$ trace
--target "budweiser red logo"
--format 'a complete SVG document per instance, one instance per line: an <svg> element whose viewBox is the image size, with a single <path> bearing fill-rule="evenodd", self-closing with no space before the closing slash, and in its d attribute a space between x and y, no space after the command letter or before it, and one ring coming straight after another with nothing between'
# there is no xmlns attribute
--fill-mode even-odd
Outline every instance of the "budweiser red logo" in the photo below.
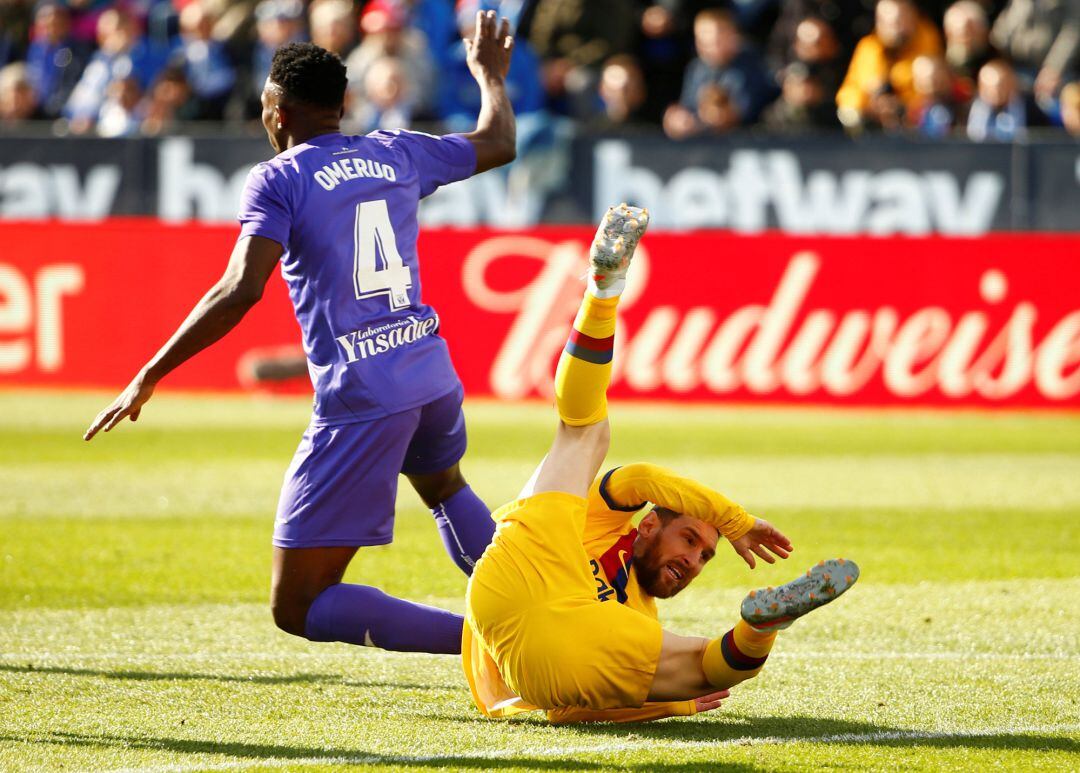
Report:
<svg viewBox="0 0 1080 773"><path fill-rule="evenodd" d="M828 248L793 250L794 240L774 240L786 253L771 261L781 268L772 283L741 288L739 279L753 272L735 256L709 264L707 256L676 251L696 244L694 239L662 235L641 245L621 307L612 392L624 395L766 397L779 400L812 399L869 402L921 401L1002 403L1033 392L1037 402L1068 403L1080 395L1080 308L1040 309L1041 298L1026 298L1012 287L1007 260L961 261L948 272L927 263L924 277L890 276L914 267L883 260L868 241L853 243L865 255L862 263L848 259L830 273ZM501 398L551 394L553 368L581 295L587 243L576 239L555 242L521 235L488 238L470 250L461 272L467 298L482 309L509 317L509 324L489 371L490 389ZM711 303L685 302L701 284L712 285ZM663 278L651 249L656 244L664 247ZM519 280L497 286L490 277L501 273ZM705 236L695 239L701 252L710 250ZM903 242L904 250L919 250L920 242ZM913 280L919 292L904 293ZM714 235L717 253L725 242ZM499 271L504 262L517 268Z"/></svg>
<svg viewBox="0 0 1080 773"><path fill-rule="evenodd" d="M989 235L977 238L868 239L651 231L641 243L620 309L612 396L706 401L1080 408L1080 236ZM6 384L122 386L220 274L220 260L235 244L236 229L187 226L162 239L161 224L132 220L85 224L0 224L5 249L0 269L0 361L0 379ZM456 229L421 231L423 297L434 306L468 396L550 396L553 371L581 297L591 228L538 228L527 235ZM169 376L171 388L238 389L236 362L253 349L299 344L295 318L283 283L273 280L263 300L231 334ZM371 356L380 342L358 335L350 341L356 357ZM120 320L105 346L99 334L102 317ZM114 280L117 275L140 275L140 293ZM289 389L308 391L311 385L299 378ZM62 247L78 242L78 257Z"/></svg>

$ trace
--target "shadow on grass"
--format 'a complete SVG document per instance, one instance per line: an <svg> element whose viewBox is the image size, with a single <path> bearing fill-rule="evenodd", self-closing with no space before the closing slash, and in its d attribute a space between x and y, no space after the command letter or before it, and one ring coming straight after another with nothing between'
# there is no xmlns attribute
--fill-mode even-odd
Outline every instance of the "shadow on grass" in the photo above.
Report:
<svg viewBox="0 0 1080 773"><path fill-rule="evenodd" d="M293 761L296 765L383 766L394 768L443 768L466 769L519 768L543 770L599 770L612 768L610 763L597 763L574 759L576 755L590 752L578 751L570 753L543 755L496 753L489 755L450 754L442 755L403 755L381 754L354 750L223 742L200 740L55 732L44 735L23 737L0 735L0 741L77 747L174 752L184 754L216 754L229 757L268 762ZM719 763L673 763L649 762L640 764L620 765L620 769L647 771L732 771L736 773L747 773L757 769L751 765Z"/></svg>
<svg viewBox="0 0 1080 773"><path fill-rule="evenodd" d="M611 768L611 761L593 762L580 757L612 754L616 752L661 753L665 751L686 753L718 751L720 745L753 747L787 743L832 743L886 747L1050 751L1079 752L1080 743L1074 739L1019 732L934 734L888 727L871 723L807 717L757 717L720 721L647 724L565 726L561 745L531 752L450 753L433 755L383 754L354 749L326 748L147 736L56 732L20 736L0 735L0 741L73 747L151 751L196 755L215 755L254 762L313 765L475 769L506 768L597 770ZM755 770L754 765L716 761L663 762L655 759L619 766L624 769L642 771L686 771L725 770L740 772ZM573 737L580 738L581 744L573 744Z"/></svg>
<svg viewBox="0 0 1080 773"><path fill-rule="evenodd" d="M939 732L896 728L871 723L802 716L737 718L729 715L712 721L609 724L588 724L564 726L571 733L592 739L605 738L618 739L632 734L635 738L666 742L679 742L691 744L728 743L751 746L782 742L837 743L892 747L917 747L984 749L999 749L1080 752L1080 741L1071 738L1024 732L1021 728L1012 732L974 731Z"/></svg>
<svg viewBox="0 0 1080 773"><path fill-rule="evenodd" d="M56 674L142 681L211 681L277 685L294 684L333 684L350 687L361 687L439 691L458 691L460 687L428 683L421 684L356 680L340 675L309 673L282 675L227 675L192 672L170 672L127 670L113 670L50 666L0 664L0 672Z"/></svg>

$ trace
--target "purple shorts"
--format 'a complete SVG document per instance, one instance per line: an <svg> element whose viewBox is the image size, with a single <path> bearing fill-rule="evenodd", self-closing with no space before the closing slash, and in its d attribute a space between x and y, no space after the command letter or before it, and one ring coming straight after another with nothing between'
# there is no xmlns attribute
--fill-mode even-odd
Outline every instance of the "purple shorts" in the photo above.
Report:
<svg viewBox="0 0 1080 773"><path fill-rule="evenodd" d="M395 505L399 473L420 474L443 471L460 460L466 449L466 429L461 407L463 392L460 386L454 391L423 406L370 421L337 426L309 427L304 434L285 477L275 521L273 544L283 548L380 545L392 542Z"/></svg>

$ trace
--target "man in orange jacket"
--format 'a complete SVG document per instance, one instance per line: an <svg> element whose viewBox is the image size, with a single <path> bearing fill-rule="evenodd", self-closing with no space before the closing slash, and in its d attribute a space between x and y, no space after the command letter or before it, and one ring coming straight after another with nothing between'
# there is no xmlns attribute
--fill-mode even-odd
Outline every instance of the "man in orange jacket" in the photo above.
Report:
<svg viewBox="0 0 1080 773"><path fill-rule="evenodd" d="M937 29L921 15L912 0L879 0L875 10L875 27L873 32L860 40L855 49L848 71L836 97L839 119L848 128L860 128L868 125L891 129L901 128L905 111L912 109L919 100L913 82L913 63L920 56L940 56L943 49Z"/></svg>

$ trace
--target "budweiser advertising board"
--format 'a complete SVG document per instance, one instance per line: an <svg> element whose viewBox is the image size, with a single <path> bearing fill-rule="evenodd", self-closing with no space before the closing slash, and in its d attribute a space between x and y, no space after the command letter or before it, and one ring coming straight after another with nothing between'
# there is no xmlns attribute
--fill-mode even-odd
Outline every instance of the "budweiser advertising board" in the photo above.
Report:
<svg viewBox="0 0 1080 773"><path fill-rule="evenodd" d="M645 237L622 305L612 396L731 402L1080 408L1080 236L999 235L974 239L896 239L739 236L721 232L657 233ZM167 337L203 292L221 275L237 232L233 227L167 226L145 220L113 220L98 224L10 223L0 225L0 376L5 385L122 386ZM478 230L425 232L420 243L424 299L436 307L468 394L512 399L550 396L552 373L580 296L591 229L574 227L513 233ZM231 335L171 375L165 385L189 389L240 389L236 365L254 350L296 347L300 336L280 277L274 277L263 300Z"/></svg>

